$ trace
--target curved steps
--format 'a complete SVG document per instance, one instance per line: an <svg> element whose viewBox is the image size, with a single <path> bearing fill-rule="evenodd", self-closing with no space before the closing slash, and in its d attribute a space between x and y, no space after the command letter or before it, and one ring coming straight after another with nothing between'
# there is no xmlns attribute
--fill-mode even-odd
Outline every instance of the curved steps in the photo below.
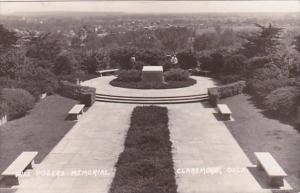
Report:
<svg viewBox="0 0 300 193"><path fill-rule="evenodd" d="M96 94L96 101L101 102L121 103L138 104L173 104L186 103L190 103L203 102L208 101L208 95L206 94L193 95L181 96L158 97L142 97L136 96L138 97L128 96L118 96L114 95Z"/></svg>

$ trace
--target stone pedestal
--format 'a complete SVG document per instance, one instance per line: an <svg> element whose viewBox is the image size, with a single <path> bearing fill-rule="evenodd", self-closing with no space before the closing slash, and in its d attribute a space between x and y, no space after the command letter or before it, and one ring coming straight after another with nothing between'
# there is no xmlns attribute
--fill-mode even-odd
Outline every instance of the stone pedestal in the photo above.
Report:
<svg viewBox="0 0 300 193"><path fill-rule="evenodd" d="M142 81L149 82L163 82L163 67L161 66L144 66L142 70Z"/></svg>

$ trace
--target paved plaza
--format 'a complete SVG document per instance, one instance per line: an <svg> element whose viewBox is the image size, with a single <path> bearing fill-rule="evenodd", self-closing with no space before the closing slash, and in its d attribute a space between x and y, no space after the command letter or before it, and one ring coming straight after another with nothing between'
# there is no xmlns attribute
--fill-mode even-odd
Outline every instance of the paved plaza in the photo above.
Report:
<svg viewBox="0 0 300 193"><path fill-rule="evenodd" d="M137 105L96 102L89 110L80 117L78 122L65 136L41 163L37 165L31 176L20 176L21 185L15 187L19 193L107 193L114 176L114 167L119 155L123 150L123 145L130 122L130 116L133 108ZM247 168L253 165L240 147L223 122L215 118L216 110L206 103L191 103L189 104L163 105L168 107L169 115L169 125L171 136L173 157L176 176L176 182L178 186L178 193L187 193L212 192L216 193L225 192L236 192L241 193L256 192L271 192L262 188ZM212 79L201 77L197 78L198 83L193 86L181 89L168 89L168 91L148 90L137 90L111 87L108 83L113 77L102 77L82 83L88 86L96 87L98 93L104 93L108 92L118 95L152 96L173 95L201 94L206 92L207 87L211 87L215 85ZM55 177L42 176L48 170L63 172L65 176L60 176L57 172Z"/></svg>

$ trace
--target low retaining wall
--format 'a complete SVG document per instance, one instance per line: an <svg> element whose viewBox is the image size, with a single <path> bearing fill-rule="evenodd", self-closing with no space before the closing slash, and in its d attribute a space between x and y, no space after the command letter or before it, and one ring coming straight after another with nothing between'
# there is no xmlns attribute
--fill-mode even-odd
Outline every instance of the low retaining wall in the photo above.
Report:
<svg viewBox="0 0 300 193"><path fill-rule="evenodd" d="M61 81L60 84L60 88L59 93L63 96L78 100L83 104L88 107L93 105L92 104L95 102L96 94L96 89L91 87L77 85L69 82L67 81Z"/></svg>
<svg viewBox="0 0 300 193"><path fill-rule="evenodd" d="M236 95L241 94L244 90L246 86L246 82L244 81L239 81L233 83L217 87L208 88L209 101L212 106L216 107L218 103L219 99L220 99Z"/></svg>

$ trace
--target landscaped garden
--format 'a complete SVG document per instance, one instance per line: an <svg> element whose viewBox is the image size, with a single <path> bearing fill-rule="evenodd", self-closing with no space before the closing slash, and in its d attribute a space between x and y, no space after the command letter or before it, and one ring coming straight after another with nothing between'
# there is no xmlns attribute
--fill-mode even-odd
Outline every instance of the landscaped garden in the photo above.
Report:
<svg viewBox="0 0 300 193"><path fill-rule="evenodd" d="M60 163L62 168L68 170L68 164L75 166L102 167L115 165L116 172L110 179L96 187L109 188L109 193L176 193L179 186L187 188L186 184L191 184L194 188L214 185L222 187L236 186L241 191L244 185L258 190L262 189L250 173L242 174L241 183L227 181L240 176L228 174L229 178L217 183L215 175L212 179L207 176L175 178L175 167L185 167L189 164L221 164L249 166L256 162L253 152L262 151L271 153L288 174L287 180L295 189L300 188L299 132L300 96L300 36L296 29L285 28L275 25L255 25L253 31L240 32L218 26L210 33L197 34L189 27L166 27L148 30L131 28L121 33L113 33L102 36L96 33L95 26L80 26L74 35L50 32L29 33L27 38L17 36L15 31L9 30L0 24L0 39L0 119L8 117L9 122L0 127L0 171L4 170L23 151L38 151L37 162L41 164L46 156L53 156L50 152L76 123L66 120L68 111L76 104L83 103L90 107L96 99L96 88L79 86L80 82L98 76L101 70L118 70L117 76L106 89L100 87L97 81L112 80L101 77L97 78L94 85L102 93L102 99L82 121L74 127L69 138L61 143L60 155L67 164ZM214 116L213 108L219 103L226 103L233 113L233 121L217 124L220 120ZM144 67L161 67L159 81L145 81ZM129 106L135 103L140 104L164 104L173 100L182 103L192 102L193 104L173 105L167 108L154 106L140 107ZM207 89L212 107L199 102L207 101L205 80L212 86L215 80L225 85ZM189 72L209 72L212 78L204 77L197 82ZM133 89L175 89L154 91L135 90L137 97L131 96L132 90L114 88L110 86ZM120 96L103 93L110 89L119 92ZM69 192L77 182L82 183L80 177L70 183ZM120 124L126 124L132 108L129 130ZM89 183L98 185L99 181L92 179ZM169 131L169 118L173 121L171 125L173 130ZM170 94L170 96L159 96L163 92ZM250 95L233 96L245 92ZM49 186L50 182L45 180L43 185ZM168 109L172 112L172 116L168 117ZM178 156L176 160L175 165L172 156ZM128 104L117 106L117 102ZM252 160L251 164L243 152ZM49 95L44 100L40 97L45 95ZM197 84L191 88L179 89ZM124 146L119 144L125 138ZM229 155L237 157L232 161ZM228 135L228 128L233 135ZM149 96L155 92L157 96ZM171 96L174 92L179 96ZM53 186L64 184L59 182ZM205 88L201 90L198 85ZM240 144L241 150L235 140Z"/></svg>
<svg viewBox="0 0 300 193"><path fill-rule="evenodd" d="M172 193L177 193L177 188L171 150L172 144L170 141L170 134L168 126L168 112L166 107L149 106L147 107L135 107L132 113L130 127L128 131L124 146L124 151L119 156L119 158L116 164L116 172L109 193L145 193L147 192Z"/></svg>

